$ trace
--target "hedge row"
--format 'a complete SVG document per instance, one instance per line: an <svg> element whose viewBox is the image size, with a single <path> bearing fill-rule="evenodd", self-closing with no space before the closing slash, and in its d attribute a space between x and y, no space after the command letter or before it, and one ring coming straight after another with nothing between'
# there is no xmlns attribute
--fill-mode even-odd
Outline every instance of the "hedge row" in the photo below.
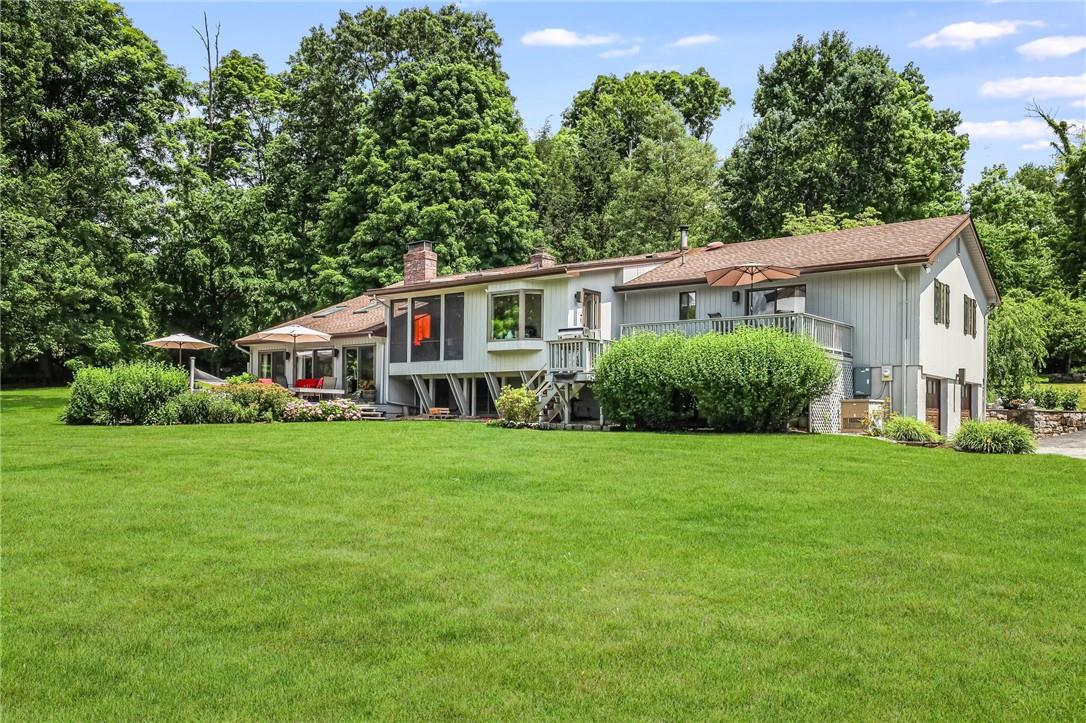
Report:
<svg viewBox="0 0 1086 723"><path fill-rule="evenodd" d="M813 339L774 328L741 328L727 335L707 334L687 339L679 335L638 334L618 341L599 359L594 394L611 422L643 429L674 429L702 422L720 431L743 432L785 431L790 423L800 417L813 401L829 392L837 376L837 367Z"/></svg>
<svg viewBox="0 0 1086 723"><path fill-rule="evenodd" d="M78 370L72 384L68 403L62 417L68 424L186 424L273 421L282 419L286 405L295 398L289 391L279 386L250 383L227 384L210 391L188 392L188 376L182 369L157 363L136 362L119 364L109 368L88 367Z"/></svg>

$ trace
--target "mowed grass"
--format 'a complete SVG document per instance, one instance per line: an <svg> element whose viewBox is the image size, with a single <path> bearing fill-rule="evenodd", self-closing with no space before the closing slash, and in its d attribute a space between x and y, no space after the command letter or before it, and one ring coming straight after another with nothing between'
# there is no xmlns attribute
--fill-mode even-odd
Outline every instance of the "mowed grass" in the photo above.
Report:
<svg viewBox="0 0 1086 723"><path fill-rule="evenodd" d="M1050 385L1058 388L1062 390L1074 390L1078 392L1079 398L1079 409L1086 409L1086 383L1050 383L1047 379L1042 377L1037 380L1038 384Z"/></svg>
<svg viewBox="0 0 1086 723"><path fill-rule="evenodd" d="M501 430L477 424L411 422L133 428L66 427L57 422L63 390L27 390L2 394L3 610L3 708L7 720L606 719L610 720L743 719L1082 719L1086 710L1086 463L1066 458L977 456L833 436L732 436L572 433Z"/></svg>

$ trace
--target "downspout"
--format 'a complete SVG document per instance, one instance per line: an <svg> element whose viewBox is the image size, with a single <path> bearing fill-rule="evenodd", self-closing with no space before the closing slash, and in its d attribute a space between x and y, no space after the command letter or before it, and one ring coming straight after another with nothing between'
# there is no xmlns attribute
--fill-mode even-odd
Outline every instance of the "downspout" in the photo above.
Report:
<svg viewBox="0 0 1086 723"><path fill-rule="evenodd" d="M907 374L908 340L908 290L907 281L901 272L898 265L896 263L893 267L894 272L902 282L902 320L903 326L902 330L901 379L901 385L902 386L900 415L906 416L908 383Z"/></svg>

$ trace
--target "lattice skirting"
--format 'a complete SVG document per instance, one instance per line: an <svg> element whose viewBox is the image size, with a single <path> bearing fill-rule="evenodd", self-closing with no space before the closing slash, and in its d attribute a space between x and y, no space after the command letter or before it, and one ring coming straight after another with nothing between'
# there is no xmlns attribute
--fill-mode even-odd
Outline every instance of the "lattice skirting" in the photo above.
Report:
<svg viewBox="0 0 1086 723"><path fill-rule="evenodd" d="M836 433L841 431L841 401L852 396L853 381L852 364L850 360L835 358L832 360L837 364L839 372L836 381L828 394L815 400L811 405L809 411L810 431L820 433Z"/></svg>

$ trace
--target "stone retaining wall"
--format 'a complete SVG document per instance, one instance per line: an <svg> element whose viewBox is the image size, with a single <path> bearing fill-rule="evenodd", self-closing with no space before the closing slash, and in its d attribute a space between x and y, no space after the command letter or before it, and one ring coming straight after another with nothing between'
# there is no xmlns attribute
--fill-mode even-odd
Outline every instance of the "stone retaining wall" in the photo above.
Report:
<svg viewBox="0 0 1086 723"><path fill-rule="evenodd" d="M1069 411L1026 409L1006 409L988 408L986 417L990 420L997 420L1010 421L1029 428L1038 436L1048 436L1086 430L1086 411Z"/></svg>

